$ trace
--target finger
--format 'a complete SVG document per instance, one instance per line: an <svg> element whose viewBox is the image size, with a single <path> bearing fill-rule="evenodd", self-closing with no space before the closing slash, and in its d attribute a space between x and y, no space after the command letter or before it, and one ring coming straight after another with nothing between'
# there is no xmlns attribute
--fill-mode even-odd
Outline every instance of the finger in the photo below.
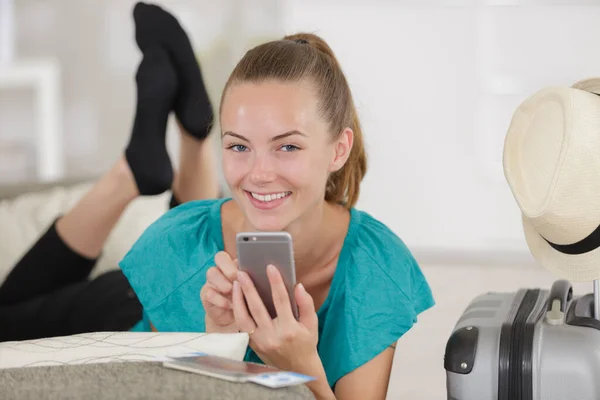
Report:
<svg viewBox="0 0 600 400"><path fill-rule="evenodd" d="M202 303L207 305L225 309L232 309L233 307L232 302L228 299L219 293L219 292L209 285L205 285L201 290L200 295Z"/></svg>
<svg viewBox="0 0 600 400"><path fill-rule="evenodd" d="M299 316L299 322L306 326L310 330L318 329L318 318L316 314L314 303L312 296L306 291L301 282L295 287L295 294L296 302L298 306Z"/></svg>
<svg viewBox="0 0 600 400"><path fill-rule="evenodd" d="M272 328L272 319L254 285L248 274L240 271L238 274L238 281L240 284L250 312L250 314L258 327L265 328Z"/></svg>
<svg viewBox="0 0 600 400"><path fill-rule="evenodd" d="M238 270L237 263L232 260L228 253L223 251L219 251L215 256L215 262L226 278L231 282L237 279L237 274Z"/></svg>
<svg viewBox="0 0 600 400"><path fill-rule="evenodd" d="M207 283L208 283L220 292L227 295L231 293L233 286L231 281L225 277L225 276L219 267L212 267L207 270Z"/></svg>
<svg viewBox="0 0 600 400"><path fill-rule="evenodd" d="M267 266L267 273L271 289L273 301L277 314L277 318L281 320L284 323L296 322L292 311L291 304L288 292L282 277L278 269L272 265Z"/></svg>
<svg viewBox="0 0 600 400"><path fill-rule="evenodd" d="M256 327L256 323L249 314L241 287L238 281L234 281L233 286L233 291L232 295L233 303L233 311L235 320L239 330L246 332L252 332Z"/></svg>

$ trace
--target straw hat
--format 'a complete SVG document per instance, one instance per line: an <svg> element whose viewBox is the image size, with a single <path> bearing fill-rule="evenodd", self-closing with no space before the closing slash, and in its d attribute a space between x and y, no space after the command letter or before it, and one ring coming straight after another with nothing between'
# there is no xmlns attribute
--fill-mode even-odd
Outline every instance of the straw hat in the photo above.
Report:
<svg viewBox="0 0 600 400"><path fill-rule="evenodd" d="M573 87L553 87L542 90L525 100L514 113L505 141L503 161L505 175L511 190L521 210L525 237L532 254L542 266L564 278L574 281L590 281L600 278L600 77L577 82Z"/></svg>

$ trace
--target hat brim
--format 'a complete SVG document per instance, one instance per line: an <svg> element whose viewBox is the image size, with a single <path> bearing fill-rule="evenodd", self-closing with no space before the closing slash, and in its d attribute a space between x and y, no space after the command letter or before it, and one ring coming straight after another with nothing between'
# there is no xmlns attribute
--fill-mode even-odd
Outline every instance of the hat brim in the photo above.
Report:
<svg viewBox="0 0 600 400"><path fill-rule="evenodd" d="M556 274L561 278L577 282L586 282L600 279L600 247L583 254L572 255L559 252L549 245L546 241L537 231L534 226L528 218L524 216L522 217L525 237L529 248L536 261L544 268Z"/></svg>
<svg viewBox="0 0 600 400"><path fill-rule="evenodd" d="M572 85L573 88L582 90L600 95L600 77L593 77L595 78L590 78L578 81Z"/></svg>

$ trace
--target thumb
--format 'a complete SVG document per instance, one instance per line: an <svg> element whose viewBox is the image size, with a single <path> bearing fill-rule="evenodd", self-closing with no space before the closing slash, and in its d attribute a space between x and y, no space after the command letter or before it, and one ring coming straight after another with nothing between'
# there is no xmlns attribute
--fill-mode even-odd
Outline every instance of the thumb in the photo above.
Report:
<svg viewBox="0 0 600 400"><path fill-rule="evenodd" d="M318 329L318 318L316 314L314 303L312 296L306 291L301 282L296 286L295 293L296 302L298 306L299 316L299 322L305 326L311 331Z"/></svg>

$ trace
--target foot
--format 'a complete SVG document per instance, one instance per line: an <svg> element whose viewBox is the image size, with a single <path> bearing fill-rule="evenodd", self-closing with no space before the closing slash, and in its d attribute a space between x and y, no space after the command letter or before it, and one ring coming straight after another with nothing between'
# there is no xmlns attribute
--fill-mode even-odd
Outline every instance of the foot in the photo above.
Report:
<svg viewBox="0 0 600 400"><path fill-rule="evenodd" d="M203 80L199 64L195 56L188 36L175 17L160 7L155 5L139 2L135 5L133 13L136 30L136 40L141 51L144 52L156 46L163 46L168 52L173 62L180 83L174 106L174 110L178 119L186 132L197 139L202 140L209 134L213 119L213 110Z"/></svg>
<svg viewBox="0 0 600 400"><path fill-rule="evenodd" d="M177 75L165 50L159 47L146 48L136 75L137 91L137 106L133 129L130 140L125 152L125 156L135 179L140 195L157 195L171 188L173 178L173 171L171 163L166 147L166 128L169 113L173 106L174 100L178 85Z"/></svg>

